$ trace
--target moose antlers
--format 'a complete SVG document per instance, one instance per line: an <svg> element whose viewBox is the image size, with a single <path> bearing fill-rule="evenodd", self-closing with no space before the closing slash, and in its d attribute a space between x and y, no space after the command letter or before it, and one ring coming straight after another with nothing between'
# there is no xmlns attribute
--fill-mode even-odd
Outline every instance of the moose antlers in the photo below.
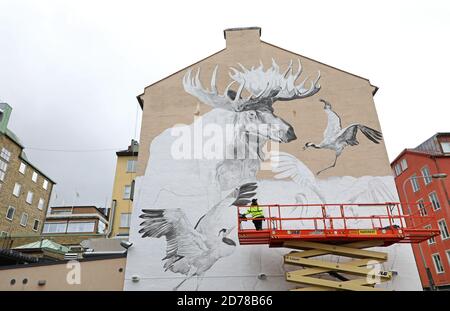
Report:
<svg viewBox="0 0 450 311"><path fill-rule="evenodd" d="M196 75L191 78L192 72L191 68L183 78L183 85L186 92L196 97L201 101L206 104L216 108L220 108L228 110L237 110L237 106L242 106L245 104L245 100L241 99L240 95L241 95L244 86L245 85L241 84L236 95L234 99L231 99L228 95L230 88L236 81L232 81L225 89L224 94L219 94L217 88L216 84L216 80L218 65L216 65L213 72L211 80L211 89L209 90L204 88L200 80L200 68L198 68Z"/></svg>
<svg viewBox="0 0 450 311"><path fill-rule="evenodd" d="M189 70L183 78L183 85L186 92L196 97L204 103L216 108L220 108L228 110L237 111L245 110L246 106L255 107L255 104L260 103L263 105L272 104L278 100L286 101L308 97L313 95L320 90L320 85L317 83L320 78L320 72L315 80L311 81L310 88L305 88L306 78L299 84L295 85L296 80L300 77L303 70L299 59L297 72L293 75L293 62L291 61L287 69L282 73L280 73L280 68L272 58L272 66L265 71L262 62L258 68L247 69L243 65L238 64L243 71L240 71L235 68L229 67L234 72L229 74L233 81L225 88L224 93L219 95L216 84L216 79L218 66L215 67L211 79L211 86L210 90L204 88L200 80L200 67L197 71L196 75L192 78L192 70ZM230 87L235 83L240 83L237 92L230 90ZM241 96L244 89L250 94L247 98L242 98Z"/></svg>

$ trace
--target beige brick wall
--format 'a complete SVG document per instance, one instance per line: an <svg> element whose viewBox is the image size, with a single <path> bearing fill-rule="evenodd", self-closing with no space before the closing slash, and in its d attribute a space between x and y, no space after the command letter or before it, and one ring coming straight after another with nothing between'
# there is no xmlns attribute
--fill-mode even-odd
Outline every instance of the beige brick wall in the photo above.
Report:
<svg viewBox="0 0 450 311"><path fill-rule="evenodd" d="M247 67L258 66L261 59L265 68L269 68L273 57L284 71L292 59L296 65L296 60L300 58L304 71L299 80L307 76L315 78L319 69L321 73L321 90L313 97L286 102L278 102L274 104L275 113L293 126L298 139L287 144L281 144L281 150L291 153L303 161L313 172L332 164L334 157L334 152L330 150L301 150L307 141L318 143L322 140L327 123L327 117L323 110L323 104L319 102L320 97L330 101L334 110L341 116L343 128L352 123L360 123L381 131L372 94L375 89L368 80L294 53L279 48L260 40L258 30L248 30L227 32L226 49L221 51L146 88L141 97L144 103L140 141L140 148L138 164L138 175L144 175L149 155L149 147L152 140L164 130L178 123L189 124L193 122L198 100L184 91L182 84L182 79L187 70L201 68L201 80L203 85L209 87L212 72L216 64L220 65L217 80L219 92L223 90L230 81L228 74L229 66L237 66L238 61ZM360 146L354 148L348 147L340 157L335 168L324 172L320 177L348 175L358 177L366 175L392 175L384 142L378 145L371 142L359 133ZM208 112L210 108L200 102L200 115ZM259 178L271 177L270 172L260 172Z"/></svg>
<svg viewBox="0 0 450 311"><path fill-rule="evenodd" d="M69 284L67 281L70 272L74 270L74 266L68 265L64 261L57 264L43 265L15 266L14 269L6 268L0 268L0 291L101 291L119 291L123 290L125 270L126 258L115 258L115 259L80 261L80 284ZM45 285L38 286L39 281L45 281Z"/></svg>

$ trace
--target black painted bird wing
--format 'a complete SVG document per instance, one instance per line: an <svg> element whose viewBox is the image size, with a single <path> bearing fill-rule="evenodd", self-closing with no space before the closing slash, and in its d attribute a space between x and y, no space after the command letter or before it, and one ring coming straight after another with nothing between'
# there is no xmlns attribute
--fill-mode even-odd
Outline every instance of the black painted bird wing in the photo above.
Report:
<svg viewBox="0 0 450 311"><path fill-rule="evenodd" d="M167 259L171 261L176 261L183 257L190 258L202 255L208 249L203 240L203 238L191 225L185 214L181 209L177 208L178 209L144 209L139 217L145 220L139 225L142 227L139 231L142 235L143 238L148 237L159 238L164 236L167 242L166 255L163 260Z"/></svg>
<svg viewBox="0 0 450 311"><path fill-rule="evenodd" d="M359 143L356 137L358 129L371 141L374 143L379 144L379 141L383 140L382 139L382 133L376 130L366 126L359 124L352 124L343 129L338 139L339 141L343 141L352 146L356 145L360 144Z"/></svg>

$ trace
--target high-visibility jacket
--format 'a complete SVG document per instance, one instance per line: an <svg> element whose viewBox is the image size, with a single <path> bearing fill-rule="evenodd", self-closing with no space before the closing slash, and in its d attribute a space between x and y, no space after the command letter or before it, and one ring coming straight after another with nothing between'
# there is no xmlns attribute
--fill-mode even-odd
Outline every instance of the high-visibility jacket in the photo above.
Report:
<svg viewBox="0 0 450 311"><path fill-rule="evenodd" d="M257 205L251 205L249 209L244 213L244 215L251 214L252 218L260 217L264 217L263 210Z"/></svg>

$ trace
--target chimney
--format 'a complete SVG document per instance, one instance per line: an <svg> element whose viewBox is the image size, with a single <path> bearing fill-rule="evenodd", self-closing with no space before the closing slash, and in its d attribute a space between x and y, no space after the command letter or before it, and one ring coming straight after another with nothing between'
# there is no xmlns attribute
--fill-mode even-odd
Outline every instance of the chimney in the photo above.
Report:
<svg viewBox="0 0 450 311"><path fill-rule="evenodd" d="M128 149L130 150L128 151L136 152L136 154L139 150L139 144L136 140L133 139L132 138L131 143Z"/></svg>
<svg viewBox="0 0 450 311"><path fill-rule="evenodd" d="M229 28L224 30L224 37L226 41L226 48L229 49L229 48L250 49L259 46L261 33L261 27L242 27L240 28Z"/></svg>
<svg viewBox="0 0 450 311"><path fill-rule="evenodd" d="M0 102L0 134L5 134L7 129L7 127L12 110L11 106L10 106L6 103Z"/></svg>

